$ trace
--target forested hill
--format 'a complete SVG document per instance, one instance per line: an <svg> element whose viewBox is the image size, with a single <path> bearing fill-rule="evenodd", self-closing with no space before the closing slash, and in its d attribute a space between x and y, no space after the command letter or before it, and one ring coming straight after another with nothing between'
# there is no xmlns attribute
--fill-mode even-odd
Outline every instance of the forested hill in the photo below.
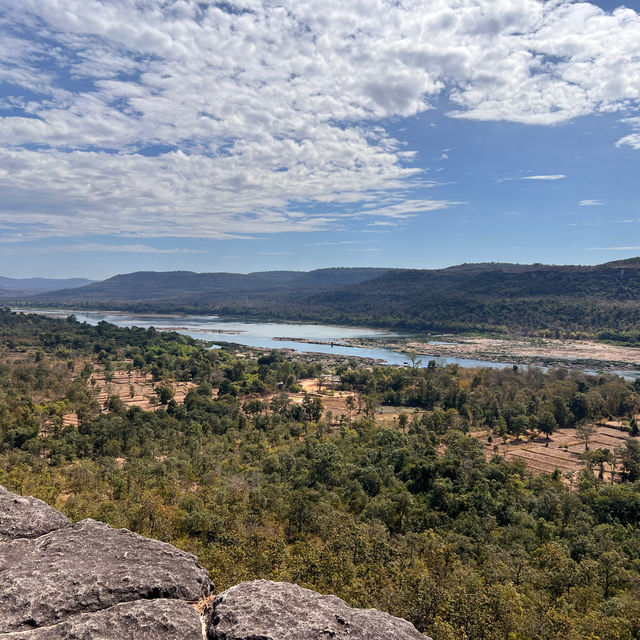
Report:
<svg viewBox="0 0 640 640"><path fill-rule="evenodd" d="M142 272L119 276L81 288L41 294L32 298L33 302L42 303L117 308L138 311L178 311L204 313L248 314L277 319L333 322L385 327L411 331L506 331L539 335L586 336L637 343L640 339L640 258L593 266L522 265L497 263L465 264L438 270L379 269L326 269L309 272L268 272L247 274L174 272L166 273Z"/></svg>
<svg viewBox="0 0 640 640"><path fill-rule="evenodd" d="M603 334L615 332L617 336L640 328L640 262L634 259L590 267L498 264L463 265L440 270L408 270L390 271L374 279L336 291L319 293L312 298L317 308L336 315L348 314L352 321L411 330L429 329L445 331L468 330L505 330L525 333L548 332L564 335L568 333Z"/></svg>
<svg viewBox="0 0 640 640"><path fill-rule="evenodd" d="M273 271L244 274L232 273L197 273L186 271L162 272L145 271L118 275L101 282L94 283L77 289L65 289L36 296L34 299L60 303L82 303L115 304L121 306L137 305L141 303L160 305L164 308L174 309L181 305L187 308L208 305L227 304L240 296L257 299L275 294L285 297L288 293L332 290L364 281L383 274L386 270L373 268L332 268L308 272L292 271Z"/></svg>

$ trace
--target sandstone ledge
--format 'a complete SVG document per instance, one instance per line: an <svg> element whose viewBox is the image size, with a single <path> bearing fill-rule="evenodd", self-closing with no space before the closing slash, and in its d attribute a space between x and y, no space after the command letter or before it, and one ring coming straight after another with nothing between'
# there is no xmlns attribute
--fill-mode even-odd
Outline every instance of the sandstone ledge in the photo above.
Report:
<svg viewBox="0 0 640 640"><path fill-rule="evenodd" d="M10 492L0 485L0 542L16 538L34 538L71 524L68 518L42 501L32 497L23 497Z"/></svg>

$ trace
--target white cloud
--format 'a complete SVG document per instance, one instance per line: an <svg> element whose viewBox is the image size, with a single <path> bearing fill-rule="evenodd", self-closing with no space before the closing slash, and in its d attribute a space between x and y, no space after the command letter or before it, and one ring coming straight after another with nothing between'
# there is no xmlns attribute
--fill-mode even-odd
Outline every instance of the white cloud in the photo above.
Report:
<svg viewBox="0 0 640 640"><path fill-rule="evenodd" d="M593 250L614 251L640 251L640 246L615 246L613 247L592 247L589 249Z"/></svg>
<svg viewBox="0 0 640 640"><path fill-rule="evenodd" d="M631 134L623 137L616 142L616 146L620 147L623 146L629 146L636 150L640 150L640 132L635 134Z"/></svg>
<svg viewBox="0 0 640 640"><path fill-rule="evenodd" d="M399 202L378 206L375 204L370 204L366 206L355 215L373 215L401 219L414 217L418 214L440 210L466 203L442 200L420 199L405 199Z"/></svg>
<svg viewBox="0 0 640 640"><path fill-rule="evenodd" d="M353 240L347 241L330 241L316 242L314 246L331 246L350 245L357 244L361 241Z"/></svg>
<svg viewBox="0 0 640 640"><path fill-rule="evenodd" d="M129 0L22 0L18 3L0 1L0 81L17 88L0 103L0 222L22 219L26 237L103 234L217 237L326 229L336 222L330 215L314 217L305 214L305 204L353 204L356 208L389 197L407 202L376 208L376 216L400 217L454 205L441 200L419 205L411 190L420 184L413 150L403 147L380 125L381 119L410 116L429 110L441 94L456 106L451 116L549 125L588 113L624 111L632 128L640 97L639 14L623 7L609 14L586 2L525 0L364 0L354 3L332 0L237 1L235 13L220 5L183 0L152 3ZM640 149L640 134L631 133L616 143ZM523 179L558 179L565 176L529 176Z"/></svg>
<svg viewBox="0 0 640 640"><path fill-rule="evenodd" d="M602 206L604 203L598 200L588 199L584 200L579 201L578 205L581 206Z"/></svg>
<svg viewBox="0 0 640 640"><path fill-rule="evenodd" d="M258 252L257 255L264 256L277 256L294 255L294 253L293 252L285 251L266 251L264 252Z"/></svg>
<svg viewBox="0 0 640 640"><path fill-rule="evenodd" d="M204 253L204 251L184 248L157 248L149 245L141 244L127 244L117 245L101 243L86 242L74 244L31 248L30 251L36 253L72 253L77 252L100 253L133 253L156 254L191 254Z"/></svg>
<svg viewBox="0 0 640 640"><path fill-rule="evenodd" d="M547 181L554 181L561 180L567 177L563 174L551 174L547 175L538 175L526 176L519 179L523 180Z"/></svg>

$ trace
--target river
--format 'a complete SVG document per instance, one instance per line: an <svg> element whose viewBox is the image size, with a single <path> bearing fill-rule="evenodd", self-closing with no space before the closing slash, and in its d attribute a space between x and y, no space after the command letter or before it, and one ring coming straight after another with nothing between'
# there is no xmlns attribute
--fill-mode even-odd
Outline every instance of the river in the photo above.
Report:
<svg viewBox="0 0 640 640"><path fill-rule="evenodd" d="M407 365L409 359L406 353L380 347L362 347L339 344L342 340L354 338L383 339L403 336L395 332L358 327L312 324L296 324L242 320L211 315L207 316L193 315L147 315L122 312L84 311L69 309L30 309L14 308L16 312L37 313L53 317L66 317L73 314L79 321L94 325L104 321L123 327L137 326L147 328L153 326L159 330L172 330L200 340L233 343L250 347L274 349L287 349L302 353L316 353L374 359L383 365ZM500 362L454 357L420 354L418 366L425 367L431 359L441 365L454 364L470 368L476 367L501 368L512 367L515 362ZM640 377L640 371L616 370L606 372L631 380ZM598 374L593 368L582 368L583 373ZM448 344L434 339L433 345ZM326 342L327 344L310 343L306 340ZM542 371L549 368L541 366Z"/></svg>
<svg viewBox="0 0 640 640"><path fill-rule="evenodd" d="M120 312L85 311L69 309L27 309L15 308L14 312L37 313L53 317L66 317L73 314L79 321L94 325L104 321L123 327L137 326L147 328L153 326L159 330L172 330L200 340L233 343L251 347L278 349L288 349L299 352L370 358L389 365L406 365L409 357L403 353L384 348L355 347L339 344L341 340L352 338L376 338L397 337L401 334L388 331L357 327L311 324L295 324L228 319L218 316L181 315L176 316L149 315ZM464 367L481 367L500 368L511 367L513 363L449 357L430 356L420 354L420 366L426 366L431 358L439 364L458 364ZM296 340L315 340L334 344L320 344L300 342ZM289 340L276 339L281 337L293 338Z"/></svg>

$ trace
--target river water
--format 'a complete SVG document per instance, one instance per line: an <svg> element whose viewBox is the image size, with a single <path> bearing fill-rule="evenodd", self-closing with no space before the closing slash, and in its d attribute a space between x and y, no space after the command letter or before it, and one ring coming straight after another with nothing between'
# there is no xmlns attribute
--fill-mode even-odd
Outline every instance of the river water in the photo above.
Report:
<svg viewBox="0 0 640 640"><path fill-rule="evenodd" d="M79 321L94 325L102 320L123 327L137 326L147 328L152 326L160 330L172 330L204 341L227 342L252 347L275 349L288 349L302 353L312 353L369 358L388 365L408 365L408 354L384 348L352 347L339 343L346 338L371 338L399 337L403 334L367 328L312 324L295 324L241 320L217 316L183 315L149 315L120 312L84 311L69 309L17 309L13 311L29 313L37 313L53 317L66 317L73 314ZM472 359L420 354L420 366L425 367L431 359L441 365L456 364L465 367L505 368L513 366L514 362L497 362ZM607 372L632 380L640 377L640 371L611 370ZM302 342L298 340L317 340L334 344L318 344ZM598 374L597 370L584 368L583 373ZM452 344L434 340L432 344ZM284 340L275 338L291 338ZM544 370L548 367L538 367Z"/></svg>
<svg viewBox="0 0 640 640"><path fill-rule="evenodd" d="M73 314L79 321L94 325L102 320L123 327L137 326L147 328L152 326L160 330L172 330L200 340L233 343L251 347L258 347L274 349L289 349L300 352L371 358L390 365L407 365L408 357L404 353L382 348L352 347L338 343L346 338L375 338L396 337L401 334L375 329L313 324L295 324L249 321L212 316L198 316L194 315L174 316L150 315L95 311L84 311L69 309L13 309L20 312L37 313L53 317L66 317ZM499 368L510 367L514 363L448 357L420 355L420 366L426 366L431 358L439 364L455 363L465 367L484 367ZM330 342L334 344L317 344L301 342L295 340L316 340ZM285 337L293 340L273 339Z"/></svg>

